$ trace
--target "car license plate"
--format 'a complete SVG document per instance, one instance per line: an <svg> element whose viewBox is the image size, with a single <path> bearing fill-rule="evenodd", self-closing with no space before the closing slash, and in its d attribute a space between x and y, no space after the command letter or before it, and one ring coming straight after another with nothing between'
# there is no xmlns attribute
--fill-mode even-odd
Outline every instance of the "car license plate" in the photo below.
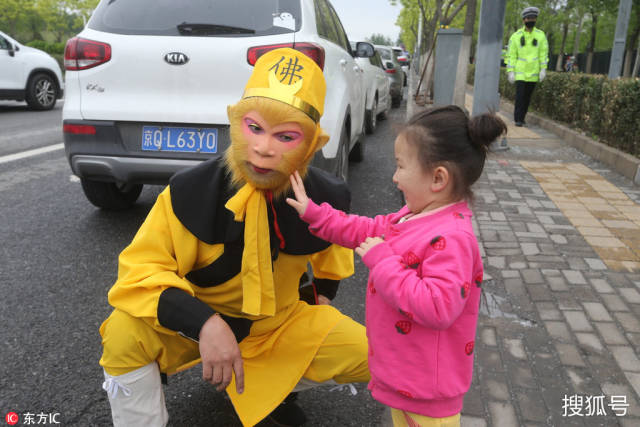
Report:
<svg viewBox="0 0 640 427"><path fill-rule="evenodd" d="M217 153L217 129L205 129L174 127L143 126L142 133L142 150L152 151L191 152L206 153Z"/></svg>

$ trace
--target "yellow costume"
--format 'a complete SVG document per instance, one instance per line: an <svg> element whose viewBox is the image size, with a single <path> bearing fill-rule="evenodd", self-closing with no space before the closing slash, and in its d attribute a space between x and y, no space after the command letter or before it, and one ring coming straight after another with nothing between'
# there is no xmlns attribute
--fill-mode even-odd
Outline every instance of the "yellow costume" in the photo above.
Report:
<svg viewBox="0 0 640 427"><path fill-rule="evenodd" d="M237 395L234 382L226 390L243 424L254 425L270 413L292 390L303 376L315 382L334 380L339 383L368 381L367 346L364 327L330 306L310 306L299 300L298 283L310 262L316 279L336 281L353 274L352 251L317 239L284 200L288 187L289 169L281 173L287 180L254 182L242 170L242 145L237 143L234 112L265 107L286 111L284 117L304 113L300 123L307 139L287 160L305 176L305 184L311 197L347 209L350 196L344 183L322 171L307 166L313 155L327 141L318 123L324 101L324 80L321 71L311 59L292 49L279 49L265 54L259 60L241 101L230 109L232 144L224 159L214 159L176 175L162 193L131 243L120 255L118 279L109 293L109 302L116 308L100 328L104 349L100 363L104 368L109 382L156 361L160 372L171 374L199 363L198 333L204 322L215 313L220 313L236 335L244 362L245 392ZM112 401L114 424L119 415Z"/></svg>

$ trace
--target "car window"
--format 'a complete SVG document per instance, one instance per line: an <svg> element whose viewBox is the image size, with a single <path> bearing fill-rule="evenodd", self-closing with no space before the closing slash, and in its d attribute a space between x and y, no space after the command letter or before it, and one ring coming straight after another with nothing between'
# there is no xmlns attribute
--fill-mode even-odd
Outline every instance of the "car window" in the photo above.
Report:
<svg viewBox="0 0 640 427"><path fill-rule="evenodd" d="M339 18L332 5L327 1L327 4L336 29L338 34L338 44L342 46L347 52L351 52L349 43L348 38Z"/></svg>
<svg viewBox="0 0 640 427"><path fill-rule="evenodd" d="M10 44L4 37L0 36L0 49L10 50Z"/></svg>
<svg viewBox="0 0 640 427"><path fill-rule="evenodd" d="M392 60L391 54L389 50L385 49L377 49L380 55L383 60Z"/></svg>
<svg viewBox="0 0 640 427"><path fill-rule="evenodd" d="M317 10L317 19L322 21L322 25L324 34L319 34L320 36L325 38L339 45L342 44L336 28L335 24L332 19L330 10L326 0L316 0Z"/></svg>
<svg viewBox="0 0 640 427"><path fill-rule="evenodd" d="M327 27L326 18L324 17L323 10L320 4L320 0L314 0L314 4L316 19L316 28L319 36L328 40L329 36L329 31Z"/></svg>
<svg viewBox="0 0 640 427"><path fill-rule="evenodd" d="M383 68L382 63L379 52L376 51L373 57L369 58L372 65L379 67L379 68Z"/></svg>
<svg viewBox="0 0 640 427"><path fill-rule="evenodd" d="M171 0L147 0L125 1L102 0L94 12L87 27L95 30L122 34L167 35L235 37L269 35L291 32L291 29L277 24L295 18L295 31L299 30L301 25L300 0L191 0L187 2Z"/></svg>

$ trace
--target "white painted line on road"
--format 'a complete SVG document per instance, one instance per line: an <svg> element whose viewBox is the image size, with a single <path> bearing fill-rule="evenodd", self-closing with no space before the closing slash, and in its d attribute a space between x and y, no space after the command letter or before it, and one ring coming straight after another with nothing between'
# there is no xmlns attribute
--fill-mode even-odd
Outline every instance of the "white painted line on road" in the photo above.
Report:
<svg viewBox="0 0 640 427"><path fill-rule="evenodd" d="M32 137L51 134L57 132L62 133L62 127L58 125L58 126L47 128L30 131L15 131L11 133L6 134L0 137L0 141L5 141L14 140L18 138L23 138Z"/></svg>
<svg viewBox="0 0 640 427"><path fill-rule="evenodd" d="M42 154L53 151L59 150L64 148L64 144L62 143L52 145L13 154L0 157L0 164L22 159Z"/></svg>

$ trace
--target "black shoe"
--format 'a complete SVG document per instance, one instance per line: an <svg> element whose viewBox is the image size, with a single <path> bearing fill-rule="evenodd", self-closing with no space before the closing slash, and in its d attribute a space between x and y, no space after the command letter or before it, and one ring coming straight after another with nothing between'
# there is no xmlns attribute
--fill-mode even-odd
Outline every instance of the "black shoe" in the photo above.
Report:
<svg viewBox="0 0 640 427"><path fill-rule="evenodd" d="M267 418L278 426L291 427L295 427L302 426L307 420L306 416L300 407L295 402L297 399L297 393L290 393L287 397L278 407L267 416Z"/></svg>
<svg viewBox="0 0 640 427"><path fill-rule="evenodd" d="M522 127L524 124L524 122L518 121L514 123L516 124L515 125L518 127Z"/></svg>

